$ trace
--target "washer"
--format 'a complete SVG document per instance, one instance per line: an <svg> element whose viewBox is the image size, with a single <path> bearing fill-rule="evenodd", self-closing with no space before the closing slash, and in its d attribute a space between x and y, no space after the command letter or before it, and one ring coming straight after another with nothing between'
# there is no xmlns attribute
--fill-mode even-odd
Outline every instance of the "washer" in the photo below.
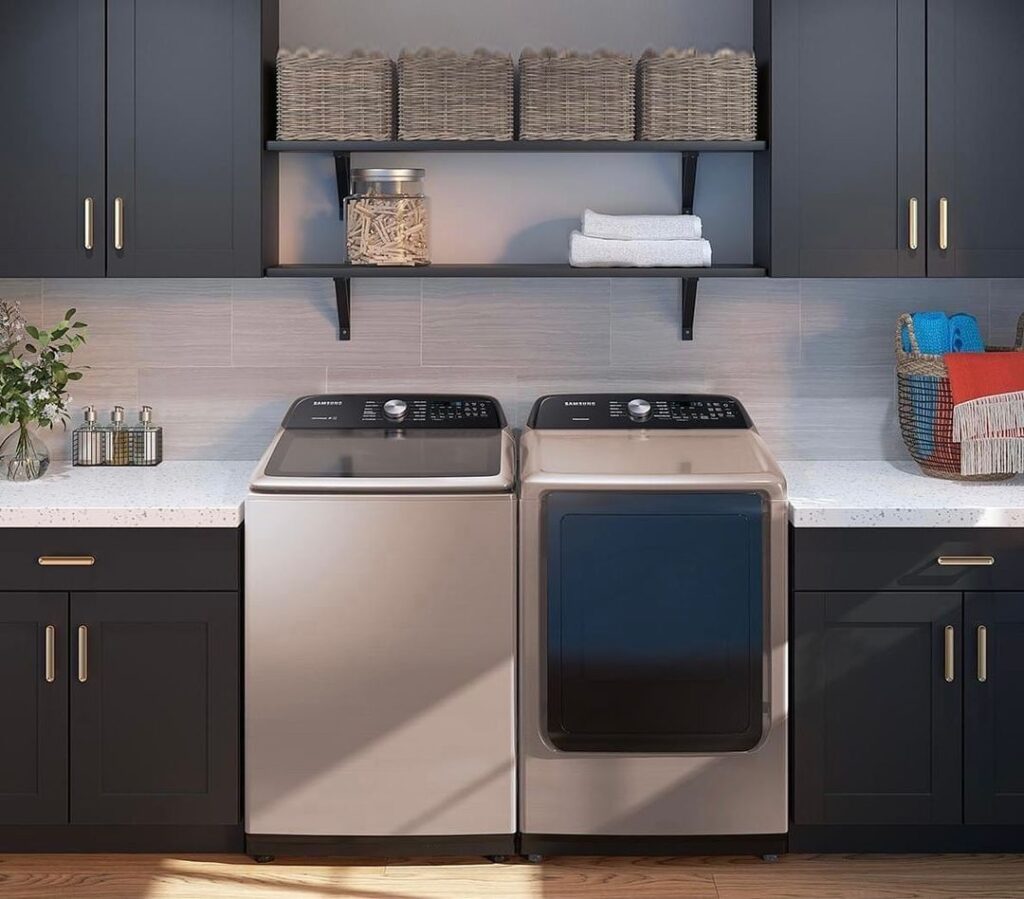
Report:
<svg viewBox="0 0 1024 899"><path fill-rule="evenodd" d="M520 822L523 852L533 855L572 853L671 854L690 851L780 852L787 828L787 508L784 476L738 400L723 395L554 395L537 400L521 443L520 558Z"/></svg>
<svg viewBox="0 0 1024 899"><path fill-rule="evenodd" d="M508 854L514 850L515 816L514 666L516 602L515 445L499 404L489 396L311 395L294 403L258 468L245 509L245 822L249 854Z"/></svg>

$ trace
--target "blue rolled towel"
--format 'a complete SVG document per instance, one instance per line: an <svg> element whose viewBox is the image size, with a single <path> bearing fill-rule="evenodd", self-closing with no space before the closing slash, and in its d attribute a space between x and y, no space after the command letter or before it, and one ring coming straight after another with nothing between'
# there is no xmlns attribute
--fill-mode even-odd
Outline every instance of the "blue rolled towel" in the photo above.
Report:
<svg viewBox="0 0 1024 899"><path fill-rule="evenodd" d="M912 316L914 330L920 352L925 354L940 355L950 351L950 322L948 316L942 311L914 312ZM910 353L911 347L908 330L904 328L902 338L903 350Z"/></svg>
<svg viewBox="0 0 1024 899"><path fill-rule="evenodd" d="M950 352L984 352L985 346L976 318L972 315L964 313L957 313L949 318L950 346Z"/></svg>

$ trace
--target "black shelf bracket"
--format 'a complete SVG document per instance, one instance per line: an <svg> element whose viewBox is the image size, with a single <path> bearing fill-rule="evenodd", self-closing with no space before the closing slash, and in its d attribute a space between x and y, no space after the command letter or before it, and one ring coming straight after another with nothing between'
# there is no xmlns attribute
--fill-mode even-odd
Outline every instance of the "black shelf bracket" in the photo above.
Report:
<svg viewBox="0 0 1024 899"><path fill-rule="evenodd" d="M350 194L351 184L351 153L338 151L334 153L340 219L345 220L345 198Z"/></svg>
<svg viewBox="0 0 1024 899"><path fill-rule="evenodd" d="M681 156L682 166L682 215L693 215L697 168L699 154L692 152L683 152Z"/></svg>
<svg viewBox="0 0 1024 899"><path fill-rule="evenodd" d="M351 278L333 278L335 287L339 335L339 341L351 341Z"/></svg>
<svg viewBox="0 0 1024 899"><path fill-rule="evenodd" d="M691 342L694 338L694 324L697 294L700 278L683 278L681 282L681 340Z"/></svg>

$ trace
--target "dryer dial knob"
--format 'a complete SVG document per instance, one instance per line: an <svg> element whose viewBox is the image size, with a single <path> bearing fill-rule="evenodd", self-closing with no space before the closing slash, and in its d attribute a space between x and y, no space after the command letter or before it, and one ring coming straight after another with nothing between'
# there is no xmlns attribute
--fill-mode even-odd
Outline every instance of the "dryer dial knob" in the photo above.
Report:
<svg viewBox="0 0 1024 899"><path fill-rule="evenodd" d="M652 407L649 401L642 399L633 399L627 404L628 411L632 419L636 421L646 421L651 417L652 411Z"/></svg>
<svg viewBox="0 0 1024 899"><path fill-rule="evenodd" d="M384 414L389 420L399 421L405 418L407 411L407 404L404 400L398 399L391 399L386 402L383 408Z"/></svg>

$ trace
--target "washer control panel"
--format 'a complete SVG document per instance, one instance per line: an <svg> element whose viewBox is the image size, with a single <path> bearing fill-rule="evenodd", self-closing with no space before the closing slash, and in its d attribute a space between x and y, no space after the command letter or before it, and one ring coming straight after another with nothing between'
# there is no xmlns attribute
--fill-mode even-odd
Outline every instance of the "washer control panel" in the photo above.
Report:
<svg viewBox="0 0 1024 899"><path fill-rule="evenodd" d="M543 397L536 402L531 413L529 424L533 429L565 430L609 430L622 429L695 430L704 429L723 430L752 428L752 423L743 406L733 397L718 395L637 394L561 395Z"/></svg>
<svg viewBox="0 0 1024 899"><path fill-rule="evenodd" d="M430 395L396 394L370 395L326 395L305 397L295 402L286 415L282 426L289 430L333 429L338 430L371 429L502 429L506 424L500 405L493 398L473 395Z"/></svg>

